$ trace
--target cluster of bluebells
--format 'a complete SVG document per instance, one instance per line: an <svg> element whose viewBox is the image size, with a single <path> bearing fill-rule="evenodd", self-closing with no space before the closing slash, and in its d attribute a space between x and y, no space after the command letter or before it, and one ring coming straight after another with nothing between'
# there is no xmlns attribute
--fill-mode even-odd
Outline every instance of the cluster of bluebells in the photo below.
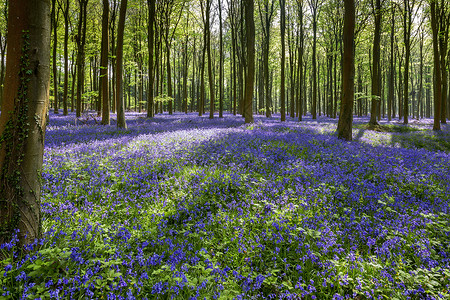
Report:
<svg viewBox="0 0 450 300"><path fill-rule="evenodd" d="M221 297L240 299L353 299L357 298L444 299L450 296L450 205L450 155L444 151L417 147L417 140L435 136L424 130L411 138L413 133L379 133L358 129L367 119L355 119L354 142L342 142L333 135L337 123L328 119L280 122L275 119L256 118L255 124L244 124L242 119L231 115L211 120L189 114L162 115L147 120L143 114L129 113L127 117L128 130L118 130L113 126L98 126L95 117L76 119L72 116L51 115L46 137L42 190L43 238L28 246L26 253L16 247L17 239L0 246L6 258L1 265L0 284L3 291L0 298L49 297L53 299L89 298L126 299L217 299ZM449 129L445 127L438 141L449 142ZM410 128L424 129L422 123L418 123Z"/></svg>

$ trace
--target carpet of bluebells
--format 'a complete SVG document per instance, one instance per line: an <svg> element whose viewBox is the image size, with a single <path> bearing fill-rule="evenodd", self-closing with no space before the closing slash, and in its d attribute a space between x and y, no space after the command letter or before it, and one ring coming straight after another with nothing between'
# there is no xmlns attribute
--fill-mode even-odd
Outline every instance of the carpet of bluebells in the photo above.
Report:
<svg viewBox="0 0 450 300"><path fill-rule="evenodd" d="M450 299L450 127L444 124L442 134L431 131L431 120L412 121L408 127L394 122L382 122L384 132L366 130L367 118L355 118L354 142L344 142L336 139L336 120L305 117L301 123L291 119L282 123L276 118L256 117L254 125L244 124L242 118L229 115L211 120L191 114L159 115L153 119L146 119L144 114L127 113L128 130L117 130L113 117L112 126L100 126L94 114L79 118L51 114L46 136L42 185L43 238L23 251L17 247L15 239L0 248L4 258L0 263L0 299L320 299Z"/></svg>

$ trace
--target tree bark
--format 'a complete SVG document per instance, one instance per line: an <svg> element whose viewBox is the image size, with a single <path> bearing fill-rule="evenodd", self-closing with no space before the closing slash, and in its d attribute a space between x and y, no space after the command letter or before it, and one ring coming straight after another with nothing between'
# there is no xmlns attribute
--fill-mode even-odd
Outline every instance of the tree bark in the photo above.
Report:
<svg viewBox="0 0 450 300"><path fill-rule="evenodd" d="M437 131L441 131L440 124L441 103L442 91L442 83L440 65L439 41L438 30L438 23L436 11L436 1L432 0L430 5L431 15L431 22L433 42L433 51L434 73L434 117L433 130Z"/></svg>
<svg viewBox="0 0 450 300"><path fill-rule="evenodd" d="M219 5L219 58L219 118L223 118L223 102L224 94L223 96L224 90L223 92L224 80L224 68L223 63L224 65L223 50L223 29L222 14L222 10L221 1L218 1Z"/></svg>
<svg viewBox="0 0 450 300"><path fill-rule="evenodd" d="M82 105L82 96L84 84L84 78L85 74L84 70L85 66L85 51L86 29L86 13L88 0L79 0L80 11L79 18L78 29L78 33L76 37L77 43L77 87L76 110L76 117L81 117Z"/></svg>
<svg viewBox="0 0 450 300"><path fill-rule="evenodd" d="M245 12L246 34L247 61L247 68L245 84L244 112L245 123L253 123L252 99L253 101L254 84L255 62L255 40L254 9L254 0L245 0Z"/></svg>
<svg viewBox="0 0 450 300"><path fill-rule="evenodd" d="M123 90L123 44L125 21L127 5L127 0L122 0L120 7L119 19L117 37L116 60L116 94L117 116L117 127L120 128L126 129L127 125L125 119L124 107Z"/></svg>
<svg viewBox="0 0 450 300"><path fill-rule="evenodd" d="M70 1L66 0L65 8L64 13L65 31L64 36L64 82L63 103L63 115L66 116L68 115L68 93L69 73L69 69L68 50L69 28L69 13Z"/></svg>
<svg viewBox="0 0 450 300"><path fill-rule="evenodd" d="M346 140L352 140L352 128L354 91L354 39L355 17L355 5L354 0L344 0L345 13L344 18L343 40L344 46L342 70L342 83L341 106L338 124L338 138Z"/></svg>
<svg viewBox="0 0 450 300"><path fill-rule="evenodd" d="M109 82L108 77L108 69L109 47L109 0L103 0L102 30L101 66L100 67L100 76L102 111L102 125L110 125L110 100L108 86Z"/></svg>
<svg viewBox="0 0 450 300"><path fill-rule="evenodd" d="M147 118L154 118L154 41L154 35L155 13L155 0L147 0L149 11L148 36L149 70L148 69L149 85L147 99Z"/></svg>
<svg viewBox="0 0 450 300"><path fill-rule="evenodd" d="M9 241L14 233L18 228L19 245L28 244L40 237L41 222L40 207L40 188L39 175L42 169L45 131L48 112L50 77L50 19L50 0L16 0L9 3L8 20L8 38L5 85L9 88L4 90L2 112L0 118L0 238L0 244Z"/></svg>
<svg viewBox="0 0 450 300"><path fill-rule="evenodd" d="M281 42L281 69L280 73L281 79L280 78L281 83L280 92L280 106L281 120L282 122L286 120L285 103L285 67L285 14L286 16L285 9L285 0L280 0L280 20Z"/></svg>
<svg viewBox="0 0 450 300"><path fill-rule="evenodd" d="M381 0L376 0L374 11L375 26L374 31L373 49L372 74L372 87L371 91L372 95L371 100L371 115L369 123L371 125L378 125L376 117L380 108L380 99L381 95L380 90L380 54L381 24L382 15L381 12Z"/></svg>
<svg viewBox="0 0 450 300"><path fill-rule="evenodd" d="M211 44L210 21L210 20L211 0L206 0L206 12L205 21L206 41L207 43L206 47L208 59L208 71L210 99L210 110L209 119L213 119L214 116L215 104L214 77L212 71L212 67Z"/></svg>
<svg viewBox="0 0 450 300"><path fill-rule="evenodd" d="M318 4L318 0L310 0L310 5L312 12L313 39L312 54L312 104L311 108L312 118L315 119L317 118L317 81L317 53L316 55L317 49L317 16Z"/></svg>
<svg viewBox="0 0 450 300"><path fill-rule="evenodd" d="M303 91L303 80L304 82L303 69L304 36L303 25L303 1L299 0L301 1L298 1L298 14L300 30L299 44L298 53L298 90L299 88L298 95L298 121L302 121L303 109L303 104L304 98L302 97Z"/></svg>
<svg viewBox="0 0 450 300"><path fill-rule="evenodd" d="M57 33L58 33L57 28L57 22L59 11L59 10L56 6L56 0L52 0L52 10L51 14L52 24L51 24L53 31L53 55L52 59L53 81L53 85L54 107L54 113L57 114L59 113L58 104L58 87L57 64L57 46L58 42Z"/></svg>

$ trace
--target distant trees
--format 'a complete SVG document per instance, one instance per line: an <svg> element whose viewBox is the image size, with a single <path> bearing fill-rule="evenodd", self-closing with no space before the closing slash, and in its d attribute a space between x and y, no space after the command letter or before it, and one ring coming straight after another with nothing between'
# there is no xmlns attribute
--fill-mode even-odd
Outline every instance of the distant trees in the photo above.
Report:
<svg viewBox="0 0 450 300"><path fill-rule="evenodd" d="M255 38L255 62L251 111L271 117L273 113L279 113L282 120L295 117L299 120L308 113L315 119L323 114L333 118L338 117L341 107L343 52L343 0L261 0L254 3L254 29L250 37L247 29L246 2L242 0L228 0L224 3L217 0L128 0L126 5L130 12L124 19L123 73L122 96L118 95L117 53L119 8L124 1L52 0L52 84L49 92L54 97L50 105L57 112L61 107L66 115L69 108L76 109L78 118L86 110L93 109L102 114L102 123L108 124L108 113L119 110L118 98L124 98L123 111L146 109L148 118L163 112L196 111L202 116L207 110L212 118L217 111L220 117L227 111L245 116L248 61L247 38ZM435 106L433 50L430 46L432 38L430 27L431 14L430 3L435 1L437 40L441 79L440 122L446 122L448 115L449 71L448 23L450 4L446 1L390 0L364 0L355 3L355 56L356 60L355 113L362 116L371 114L369 123L376 124L381 117L398 118L405 122L410 118L431 116ZM0 14L0 57L4 57L6 15ZM0 13L10 1L0 0ZM5 75L0 63L0 82Z"/></svg>

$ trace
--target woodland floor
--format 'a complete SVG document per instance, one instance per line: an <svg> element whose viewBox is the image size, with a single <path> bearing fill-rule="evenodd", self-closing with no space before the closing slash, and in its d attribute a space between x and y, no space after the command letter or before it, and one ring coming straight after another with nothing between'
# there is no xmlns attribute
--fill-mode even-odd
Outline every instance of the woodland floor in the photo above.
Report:
<svg viewBox="0 0 450 300"><path fill-rule="evenodd" d="M1 246L0 251L9 258L0 262L0 299L165 299L449 299L450 291L450 125L444 125L441 133L432 132L432 120L411 121L409 125L383 121L377 131L367 130L367 118L355 118L353 142L339 141L335 135L337 121L323 117L316 121L307 116L301 123L291 119L282 123L276 118L255 117L255 124L245 125L242 118L226 114L225 118L212 120L192 114L158 115L153 119L146 119L144 114L127 113L128 130L116 130L114 118L111 126L101 126L95 116L87 114L80 118L51 114L47 129L42 184L43 239L33 245L27 255L20 255L14 241Z"/></svg>

